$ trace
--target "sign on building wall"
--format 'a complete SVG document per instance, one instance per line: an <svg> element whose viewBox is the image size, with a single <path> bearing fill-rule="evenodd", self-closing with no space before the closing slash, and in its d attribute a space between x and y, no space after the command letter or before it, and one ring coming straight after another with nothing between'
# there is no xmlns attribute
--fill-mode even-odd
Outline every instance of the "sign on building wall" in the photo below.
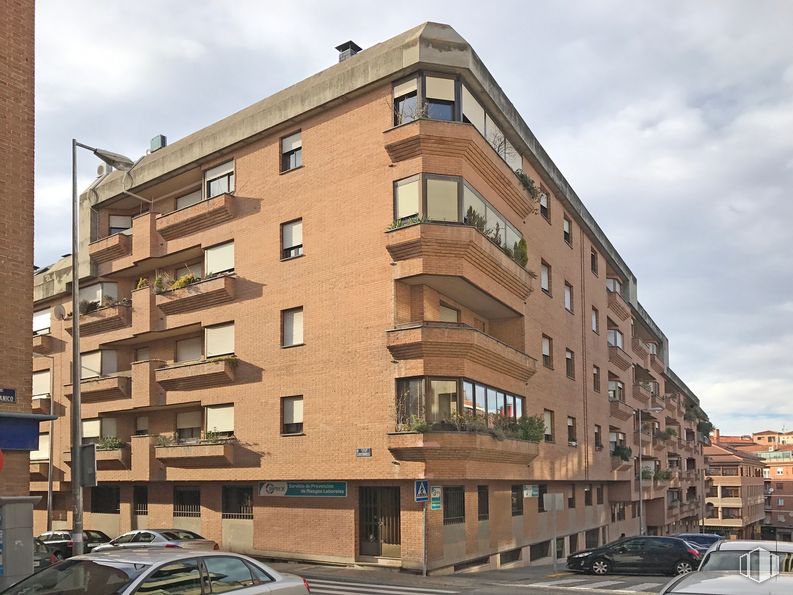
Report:
<svg viewBox="0 0 793 595"><path fill-rule="evenodd" d="M531 484L527 485L523 485L523 498L535 497L539 497L539 486L535 484Z"/></svg>
<svg viewBox="0 0 793 595"><path fill-rule="evenodd" d="M442 510L442 503L441 499L442 495L442 486L432 486L430 493L430 510Z"/></svg>
<svg viewBox="0 0 793 595"><path fill-rule="evenodd" d="M16 403L16 390L9 388L0 388L0 402L7 403Z"/></svg>
<svg viewBox="0 0 793 595"><path fill-rule="evenodd" d="M372 455L372 448L370 447L358 447L360 448L356 448L356 457L371 457Z"/></svg>
<svg viewBox="0 0 793 595"><path fill-rule="evenodd" d="M271 482L259 482L259 496L310 497L347 497L347 482L312 482L290 481L275 481Z"/></svg>

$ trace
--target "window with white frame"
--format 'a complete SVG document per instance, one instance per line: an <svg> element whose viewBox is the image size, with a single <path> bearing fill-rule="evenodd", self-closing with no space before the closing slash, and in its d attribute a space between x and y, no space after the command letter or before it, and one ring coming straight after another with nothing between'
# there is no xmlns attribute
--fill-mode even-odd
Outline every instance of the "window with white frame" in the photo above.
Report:
<svg viewBox="0 0 793 595"><path fill-rule="evenodd" d="M573 311L573 289L572 285L565 281L564 294L564 306L566 310L572 313Z"/></svg>
<svg viewBox="0 0 793 595"><path fill-rule="evenodd" d="M456 119L455 101L455 80L451 78L432 76L425 76L425 90L427 117L431 119L440 120L452 121Z"/></svg>
<svg viewBox="0 0 793 595"><path fill-rule="evenodd" d="M549 337L543 334L542 339L542 351L543 365L548 368L553 368L553 340Z"/></svg>
<svg viewBox="0 0 793 595"><path fill-rule="evenodd" d="M205 409L206 433L221 438L227 438L234 435L234 404L228 405L207 406Z"/></svg>
<svg viewBox="0 0 793 595"><path fill-rule="evenodd" d="M208 170L204 174L206 197L208 199L222 194L234 192L235 186L235 179L234 160L219 165Z"/></svg>
<svg viewBox="0 0 793 595"><path fill-rule="evenodd" d="M593 306L591 314L591 327L593 332L599 333L599 313L598 309Z"/></svg>
<svg viewBox="0 0 793 595"><path fill-rule="evenodd" d="M117 353L113 350L98 350L81 354L81 380L107 376L117 372Z"/></svg>
<svg viewBox="0 0 793 595"><path fill-rule="evenodd" d="M198 203L202 201L203 197L201 188L177 198L175 203L176 211L193 205Z"/></svg>
<svg viewBox="0 0 793 595"><path fill-rule="evenodd" d="M195 441L199 440L201 436L202 420L202 411L188 411L176 413L176 436L179 441Z"/></svg>
<svg viewBox="0 0 793 595"><path fill-rule="evenodd" d="M303 233L302 218L294 221L288 222L281 225L281 259L287 259L303 255Z"/></svg>
<svg viewBox="0 0 793 595"><path fill-rule="evenodd" d="M282 434L295 434L303 432L303 396L282 397Z"/></svg>
<svg viewBox="0 0 793 595"><path fill-rule="evenodd" d="M617 347L621 349L624 348L624 335L620 330L616 329L608 329L608 345L610 346Z"/></svg>
<svg viewBox="0 0 793 595"><path fill-rule="evenodd" d="M217 274L234 271L235 267L234 248L234 242L230 241L207 248L204 252L204 276L209 277Z"/></svg>
<svg viewBox="0 0 793 595"><path fill-rule="evenodd" d="M226 355L230 355L235 353L235 326L233 322L210 326L205 328L205 352L206 358L216 357Z"/></svg>
<svg viewBox="0 0 793 595"><path fill-rule="evenodd" d="M34 372L32 376L32 396L34 399L48 397L51 395L51 371L49 370Z"/></svg>
<svg viewBox="0 0 793 595"><path fill-rule="evenodd" d="M176 341L175 356L175 362L184 362L195 361L203 359L203 338L199 336Z"/></svg>
<svg viewBox="0 0 793 595"><path fill-rule="evenodd" d="M551 266L547 263L541 260L541 287L542 291L549 295L551 294Z"/></svg>
<svg viewBox="0 0 793 595"><path fill-rule="evenodd" d="M620 280L613 277L609 277L606 281L606 285L609 292L621 294L622 292L622 284Z"/></svg>
<svg viewBox="0 0 793 595"><path fill-rule="evenodd" d="M300 307L282 311L282 346L286 347L302 345L304 340L303 331L303 308Z"/></svg>
<svg viewBox="0 0 793 595"><path fill-rule="evenodd" d="M31 462L36 461L45 461L50 459L50 435L46 432L42 432L39 434L38 447L36 450L30 451L30 458Z"/></svg>
<svg viewBox="0 0 793 595"><path fill-rule="evenodd" d="M81 286L79 290L79 302L94 303L100 305L106 302L118 300L118 294L117 283L107 282L102 282L83 287Z"/></svg>
<svg viewBox="0 0 793 595"><path fill-rule="evenodd" d="M41 335L50 333L51 327L51 308L37 311L33 314L32 330L34 335Z"/></svg>
<svg viewBox="0 0 793 595"><path fill-rule="evenodd" d="M281 172L285 172L302 166L302 145L301 132L299 131L281 139Z"/></svg>
<svg viewBox="0 0 793 595"><path fill-rule="evenodd" d="M566 215L563 220L563 237L566 243L572 244L572 222Z"/></svg>

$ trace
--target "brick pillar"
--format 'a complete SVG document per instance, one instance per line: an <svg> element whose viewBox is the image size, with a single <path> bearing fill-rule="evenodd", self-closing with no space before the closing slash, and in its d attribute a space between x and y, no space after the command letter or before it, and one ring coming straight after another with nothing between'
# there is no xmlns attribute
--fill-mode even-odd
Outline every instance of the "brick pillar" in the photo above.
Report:
<svg viewBox="0 0 793 595"><path fill-rule="evenodd" d="M222 484L201 484L201 532L202 536L208 539L212 539L219 544L222 543Z"/></svg>

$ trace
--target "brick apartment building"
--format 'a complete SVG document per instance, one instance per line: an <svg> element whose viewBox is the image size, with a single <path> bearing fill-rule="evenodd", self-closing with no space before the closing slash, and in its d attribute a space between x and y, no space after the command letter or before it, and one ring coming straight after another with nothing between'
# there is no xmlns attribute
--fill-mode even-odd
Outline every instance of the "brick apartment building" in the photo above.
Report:
<svg viewBox="0 0 793 595"><path fill-rule="evenodd" d="M695 529L705 500L701 422L708 420L696 397L668 366L669 341L637 300L637 280L466 41L447 25L427 23L359 53L347 43L338 64L142 159L131 171L102 177L82 198L82 412L85 440L98 442L99 487L86 491L86 525L116 534L134 527L178 526L195 530L233 549L286 558L374 562L421 569L424 555L423 504L414 502L414 481L427 478L439 499L427 512L427 560L431 571L547 562L554 547L559 555L639 531L638 449L642 449L646 524L651 534ZM53 359L34 358L34 392L43 409L51 398L61 416L71 407L69 265L66 259L35 275L34 348ZM45 491L44 464L53 465L56 525L69 525L69 434L65 416L54 429L52 461L41 451L33 489ZM540 444L514 438L509 422L533 414L546 422ZM543 493L562 494L557 541L551 544L551 514L543 509ZM486 412L495 433L450 430L487 427ZM636 409L650 410L638 429ZM66 319L52 316L63 305Z"/></svg>

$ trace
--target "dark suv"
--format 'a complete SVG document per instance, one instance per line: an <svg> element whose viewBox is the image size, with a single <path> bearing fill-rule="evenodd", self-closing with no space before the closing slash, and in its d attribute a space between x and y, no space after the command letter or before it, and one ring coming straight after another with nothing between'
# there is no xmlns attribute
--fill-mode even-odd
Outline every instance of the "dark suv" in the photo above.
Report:
<svg viewBox="0 0 793 595"><path fill-rule="evenodd" d="M73 537L74 533L66 530L58 531L56 530L43 533L37 538L45 543L58 559L64 559L73 555ZM84 549L85 553L90 553L96 546L108 543L112 540L107 535L100 531L92 530L86 530L83 532L84 538Z"/></svg>
<svg viewBox="0 0 793 595"><path fill-rule="evenodd" d="M672 537L640 536L622 539L603 546L574 553L567 557L567 569L574 571L589 572L599 575L604 575L614 572L620 573L683 574L697 569L701 559L700 552L681 539Z"/></svg>

